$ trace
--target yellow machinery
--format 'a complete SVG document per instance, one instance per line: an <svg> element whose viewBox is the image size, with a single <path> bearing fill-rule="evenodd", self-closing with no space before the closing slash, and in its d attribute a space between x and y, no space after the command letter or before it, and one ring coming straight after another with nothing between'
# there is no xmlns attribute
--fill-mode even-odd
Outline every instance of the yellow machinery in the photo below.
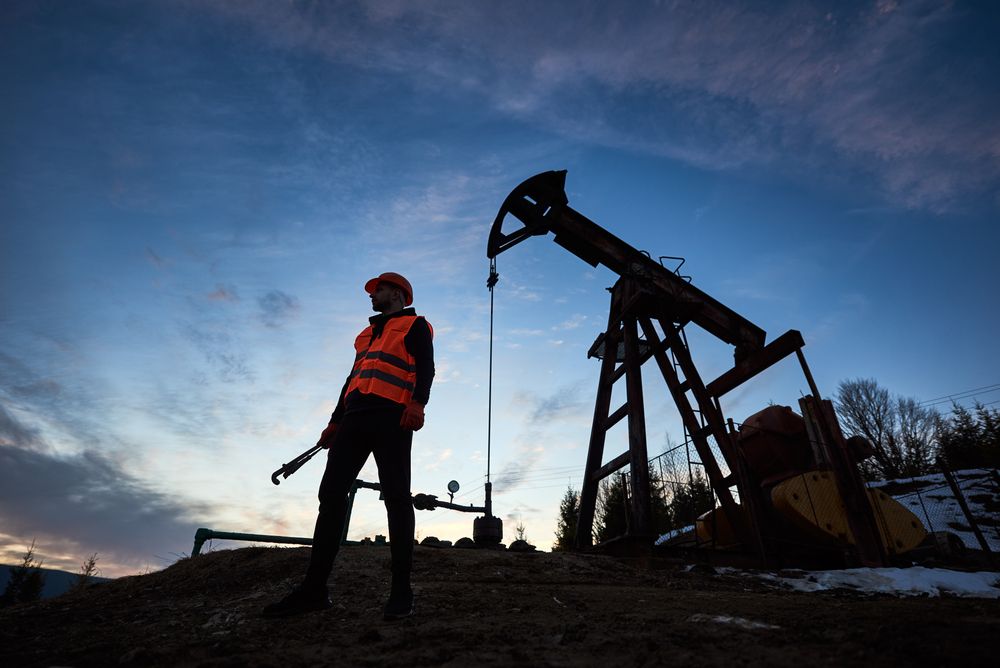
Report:
<svg viewBox="0 0 1000 668"><path fill-rule="evenodd" d="M760 489L768 512L774 519L774 536L787 544L819 546L834 549L855 546L857 541L848 516L848 510L832 470L818 465L815 451L810 446L805 420L786 406L771 406L746 419L735 442L741 457L746 463L751 484ZM882 547L888 555L900 555L916 547L925 539L927 532L918 517L883 491L869 489L865 491L876 522ZM696 532L700 542L721 549L734 548L740 544L727 517L717 509L701 515L696 524ZM867 454L862 442L849 441L856 459Z"/></svg>

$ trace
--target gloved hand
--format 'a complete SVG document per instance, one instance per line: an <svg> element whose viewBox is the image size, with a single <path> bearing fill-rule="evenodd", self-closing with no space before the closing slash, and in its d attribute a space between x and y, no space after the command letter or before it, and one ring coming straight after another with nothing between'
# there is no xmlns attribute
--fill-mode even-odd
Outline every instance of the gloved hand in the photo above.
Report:
<svg viewBox="0 0 1000 668"><path fill-rule="evenodd" d="M421 429L424 423L424 406L416 401L410 401L406 406L402 415L400 422L401 427L415 431Z"/></svg>
<svg viewBox="0 0 1000 668"><path fill-rule="evenodd" d="M325 428L317 442L322 448L327 449L329 448L333 441L335 433L338 427L338 424L334 422L330 422L326 428Z"/></svg>

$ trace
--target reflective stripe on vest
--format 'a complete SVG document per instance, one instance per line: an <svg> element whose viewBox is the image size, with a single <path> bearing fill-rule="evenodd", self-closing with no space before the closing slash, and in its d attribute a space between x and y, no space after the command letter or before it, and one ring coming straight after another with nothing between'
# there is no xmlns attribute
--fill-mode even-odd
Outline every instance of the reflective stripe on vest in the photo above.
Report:
<svg viewBox="0 0 1000 668"><path fill-rule="evenodd" d="M397 316L386 321L381 336L372 341L373 327L369 326L358 335L355 342L356 357L346 394L356 390L386 398L398 403L405 404L411 401L416 379L416 369L415 360L405 347L405 336L419 316Z"/></svg>

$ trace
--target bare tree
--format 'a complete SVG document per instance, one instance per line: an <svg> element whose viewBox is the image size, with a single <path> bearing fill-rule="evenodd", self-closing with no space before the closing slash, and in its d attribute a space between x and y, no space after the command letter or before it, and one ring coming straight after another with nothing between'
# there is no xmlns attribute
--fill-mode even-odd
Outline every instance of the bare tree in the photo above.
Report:
<svg viewBox="0 0 1000 668"><path fill-rule="evenodd" d="M899 442L903 457L903 472L907 475L920 475L931 469L935 458L934 445L937 440L937 426L940 418L935 410L921 405L914 399L897 397L896 408L899 424Z"/></svg>
<svg viewBox="0 0 1000 668"><path fill-rule="evenodd" d="M872 458L864 461L860 465L866 476L890 479L926 473L933 462L937 415L936 411L919 405L914 399L899 397L893 398L887 389L880 387L874 379L854 379L839 383L835 405L846 435L860 435L870 442L874 452Z"/></svg>

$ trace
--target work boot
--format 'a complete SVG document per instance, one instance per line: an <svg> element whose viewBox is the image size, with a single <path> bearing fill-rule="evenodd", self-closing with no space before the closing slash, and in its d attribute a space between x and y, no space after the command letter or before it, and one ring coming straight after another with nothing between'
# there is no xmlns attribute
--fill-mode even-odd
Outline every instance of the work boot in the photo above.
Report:
<svg viewBox="0 0 1000 668"><path fill-rule="evenodd" d="M263 617L274 618L292 616L309 612L329 609L333 605L326 588L315 590L308 590L301 587L296 587L289 594L279 601L265 606L263 610Z"/></svg>
<svg viewBox="0 0 1000 668"><path fill-rule="evenodd" d="M393 585L389 598L384 608L384 613L383 617L385 621L393 621L405 618L411 616L414 611L414 599L412 590L407 583L406 587Z"/></svg>

